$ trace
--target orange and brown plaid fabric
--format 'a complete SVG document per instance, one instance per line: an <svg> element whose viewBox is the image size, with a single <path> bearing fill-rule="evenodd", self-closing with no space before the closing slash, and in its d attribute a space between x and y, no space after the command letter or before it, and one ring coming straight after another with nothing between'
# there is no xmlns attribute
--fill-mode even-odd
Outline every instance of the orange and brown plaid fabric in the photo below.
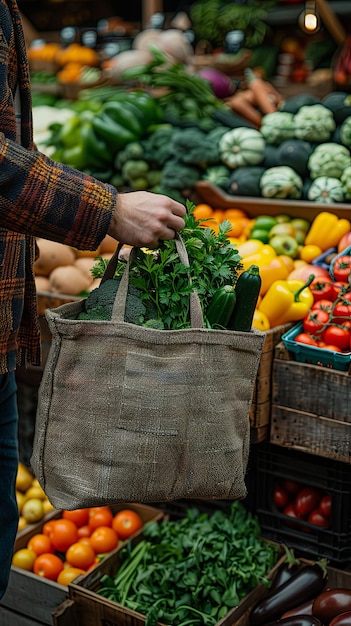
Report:
<svg viewBox="0 0 351 626"><path fill-rule="evenodd" d="M115 205L117 192L114 187L100 182L78 171L53 161L34 149L33 138L29 73L20 13L15 0L0 0L0 374L15 368L17 363L40 364L40 338L38 325L33 267L35 256L35 237L40 237L74 246L80 249L95 250L107 232ZM16 89L19 89L21 108L21 144L19 146L14 103Z"/></svg>

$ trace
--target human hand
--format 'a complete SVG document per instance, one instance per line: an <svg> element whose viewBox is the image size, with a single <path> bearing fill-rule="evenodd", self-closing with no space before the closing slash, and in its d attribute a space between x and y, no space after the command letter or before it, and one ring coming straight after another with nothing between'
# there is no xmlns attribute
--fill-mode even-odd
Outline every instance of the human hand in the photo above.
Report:
<svg viewBox="0 0 351 626"><path fill-rule="evenodd" d="M138 191L118 194L116 206L109 229L108 234L121 243L139 247L157 248L162 240L174 239L175 233L181 230L185 225L184 218L186 211L185 206L169 197L164 195L145 191Z"/></svg>

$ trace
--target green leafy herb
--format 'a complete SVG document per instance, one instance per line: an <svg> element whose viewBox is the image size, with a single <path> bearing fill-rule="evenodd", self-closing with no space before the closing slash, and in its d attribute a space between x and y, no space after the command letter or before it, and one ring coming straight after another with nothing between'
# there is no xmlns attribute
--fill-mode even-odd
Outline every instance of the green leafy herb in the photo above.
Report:
<svg viewBox="0 0 351 626"><path fill-rule="evenodd" d="M156 309L157 317L166 329L190 328L189 307L189 294L194 289L198 292L205 318L208 305L217 289L226 284L235 284L242 265L236 246L231 244L227 234L231 228L230 222L226 220L220 225L218 233L195 219L194 212L195 205L187 200L187 213L185 219L185 228L180 232L189 256L191 282L189 282L189 269L179 261L174 240L164 241L156 251L138 249L135 261L130 268L130 284L139 289L143 303ZM106 269L107 262L101 256L91 272L95 278L101 277ZM120 276L125 269L125 261L119 261L115 275Z"/></svg>
<svg viewBox="0 0 351 626"><path fill-rule="evenodd" d="M260 583L268 585L267 574L276 562L278 554L277 545L261 539L258 519L250 514L238 500L229 504L227 510L217 510L210 515L190 507L185 517L174 521L153 522L145 526L143 536L136 544L129 543L119 552L121 564L115 576L103 575L97 593L145 615L147 626L155 626L158 621L176 626L200 625L213 626L244 598L254 588Z"/></svg>

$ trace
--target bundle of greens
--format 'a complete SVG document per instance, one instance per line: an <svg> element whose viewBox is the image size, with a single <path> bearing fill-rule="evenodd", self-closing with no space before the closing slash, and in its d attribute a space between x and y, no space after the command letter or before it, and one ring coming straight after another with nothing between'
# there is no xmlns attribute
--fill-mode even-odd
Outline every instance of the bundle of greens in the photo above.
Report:
<svg viewBox="0 0 351 626"><path fill-rule="evenodd" d="M178 329L190 327L189 304L189 294L194 288L199 295L207 328L211 326L206 317L206 311L215 293L226 284L235 285L241 266L241 258L235 245L231 244L227 234L232 227L229 221L222 222L217 233L208 224L199 222L194 215L194 204L187 200L187 212L185 218L185 227L181 233L189 257L190 271L179 259L174 240L164 241L157 250L138 249L130 270L130 283L127 301L126 321L157 328ZM115 278L105 282L90 294L85 301L85 311L80 314L80 319L111 319L112 308L120 278L125 268L126 260L118 260ZM93 278L102 278L108 262L100 256L92 270ZM135 300L141 303L136 306Z"/></svg>

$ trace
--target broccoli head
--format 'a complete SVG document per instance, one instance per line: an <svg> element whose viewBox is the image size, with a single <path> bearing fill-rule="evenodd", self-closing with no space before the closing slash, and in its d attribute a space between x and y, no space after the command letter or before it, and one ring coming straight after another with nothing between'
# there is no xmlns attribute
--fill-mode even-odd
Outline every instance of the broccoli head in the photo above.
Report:
<svg viewBox="0 0 351 626"><path fill-rule="evenodd" d="M121 278L117 277L105 281L97 288L91 291L85 301L85 310L78 315L78 319L85 320L111 320L113 306L115 301L117 291ZM141 291L132 285L129 285L126 306L125 317L125 321L133 324L142 325L147 317L154 315L154 311L150 311L147 316L148 310L141 298Z"/></svg>

